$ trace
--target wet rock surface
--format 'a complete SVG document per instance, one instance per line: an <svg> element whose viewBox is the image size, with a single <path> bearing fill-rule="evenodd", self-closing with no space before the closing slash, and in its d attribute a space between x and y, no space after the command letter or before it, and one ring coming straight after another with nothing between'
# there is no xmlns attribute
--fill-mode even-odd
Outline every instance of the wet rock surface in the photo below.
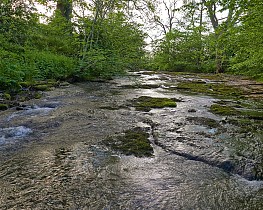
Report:
<svg viewBox="0 0 263 210"><path fill-rule="evenodd" d="M262 121L260 117L262 112L262 98L254 96L255 88L247 89L243 92L237 88L237 79L233 89L224 88L228 80L222 77L216 78L210 75L179 74L148 72L143 71L132 73L126 77L118 78L109 82L89 82L65 86L43 94L42 99L34 99L20 104L21 110L11 109L1 112L0 121L0 209L263 209L263 189L262 176L263 161L262 156ZM147 109L136 109L133 103L140 98L147 99ZM161 103L165 102L174 103L162 106L152 105L152 99ZM199 88L194 90L190 88L182 88L186 83ZM230 108L225 112L218 105ZM211 107L217 107L217 112L212 111ZM222 92L226 92L226 99ZM252 93L253 99L248 97Z"/></svg>

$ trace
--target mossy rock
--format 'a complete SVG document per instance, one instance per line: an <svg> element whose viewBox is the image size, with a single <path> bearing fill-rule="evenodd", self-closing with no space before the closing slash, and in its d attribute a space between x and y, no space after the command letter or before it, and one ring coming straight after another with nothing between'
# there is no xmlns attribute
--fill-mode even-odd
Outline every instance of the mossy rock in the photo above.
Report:
<svg viewBox="0 0 263 210"><path fill-rule="evenodd" d="M221 83L219 84L212 84L196 82L181 82L177 85L177 89L180 89L189 91L193 92L209 94L211 95L230 96L234 97L241 96L243 93L240 89L229 86L226 85Z"/></svg>
<svg viewBox="0 0 263 210"><path fill-rule="evenodd" d="M43 96L39 93L37 91L34 95L35 100L36 99L39 99Z"/></svg>
<svg viewBox="0 0 263 210"><path fill-rule="evenodd" d="M225 80L225 78L223 74L198 74L199 77L204 79L215 80L213 81L218 81L221 80L219 81Z"/></svg>
<svg viewBox="0 0 263 210"><path fill-rule="evenodd" d="M61 87L66 87L70 85L70 83L65 81L64 82L60 82L58 85Z"/></svg>
<svg viewBox="0 0 263 210"><path fill-rule="evenodd" d="M5 92L3 96L5 100L11 100L12 98L10 94L6 93Z"/></svg>
<svg viewBox="0 0 263 210"><path fill-rule="evenodd" d="M31 87L36 83L29 81L26 81L18 83L22 86L22 87L27 88Z"/></svg>
<svg viewBox="0 0 263 210"><path fill-rule="evenodd" d="M57 87L59 84L60 83L54 80L50 80L46 81L26 81L18 83L23 87L26 88L30 88L34 90L36 90L45 91L49 89L47 88L53 87Z"/></svg>
<svg viewBox="0 0 263 210"><path fill-rule="evenodd" d="M261 120L263 120L263 111L255 110L244 110L240 111L241 115L250 119Z"/></svg>
<svg viewBox="0 0 263 210"><path fill-rule="evenodd" d="M245 118L259 120L263 120L263 111L259 110L253 110L249 109L243 110L245 109L240 109L238 110L233 107L225 105L213 104L212 106L211 104L210 110L212 113L221 115L230 116L239 116Z"/></svg>
<svg viewBox="0 0 263 210"><path fill-rule="evenodd" d="M137 157L151 157L153 154L153 149L149 140L149 134L145 132L142 128L138 127L131 130L124 131L124 135L122 135L114 137L110 137L104 141L105 144L113 149L118 151L126 155L133 155Z"/></svg>
<svg viewBox="0 0 263 210"><path fill-rule="evenodd" d="M0 104L0 110L2 110L3 111L8 109L9 108L8 104Z"/></svg>
<svg viewBox="0 0 263 210"><path fill-rule="evenodd" d="M34 90L39 91L49 91L50 90L50 86L45 84L41 85L37 85L33 87Z"/></svg>
<svg viewBox="0 0 263 210"><path fill-rule="evenodd" d="M18 100L22 102L29 100L26 96L22 96L22 95L18 97Z"/></svg>
<svg viewBox="0 0 263 210"><path fill-rule="evenodd" d="M199 75L199 74L191 72L176 71L163 71L163 73L173 76L175 76L179 75L180 76L181 75L186 76Z"/></svg>
<svg viewBox="0 0 263 210"><path fill-rule="evenodd" d="M241 113L240 112L234 108L229 106L225 106L217 104L213 104L212 106L211 104L210 111L215 114L229 116L233 115L237 115Z"/></svg>
<svg viewBox="0 0 263 210"><path fill-rule="evenodd" d="M167 98L154 98L146 96L141 96L133 101L134 103L134 105L137 111L150 111L152 107L153 108L157 108L172 107L176 107L177 105L175 101L175 100Z"/></svg>
<svg viewBox="0 0 263 210"><path fill-rule="evenodd" d="M56 81L48 81L47 84L49 87L56 87L60 85L60 83Z"/></svg>

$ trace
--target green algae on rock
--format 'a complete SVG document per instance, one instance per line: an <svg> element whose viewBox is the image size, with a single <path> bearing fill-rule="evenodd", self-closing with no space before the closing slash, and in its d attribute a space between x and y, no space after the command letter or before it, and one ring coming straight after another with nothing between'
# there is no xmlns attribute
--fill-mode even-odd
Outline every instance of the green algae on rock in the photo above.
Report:
<svg viewBox="0 0 263 210"><path fill-rule="evenodd" d="M242 116L250 119L261 120L263 120L263 111L257 110L244 110L240 111Z"/></svg>
<svg viewBox="0 0 263 210"><path fill-rule="evenodd" d="M109 146L113 149L118 151L126 155L133 155L137 157L149 157L153 156L153 149L149 140L149 134L145 132L142 128L138 127L135 128L130 130L126 130L123 135L116 136L107 138L104 142L107 146Z"/></svg>
<svg viewBox="0 0 263 210"><path fill-rule="evenodd" d="M154 98L147 96L142 96L138 98L133 100L134 104L135 107L137 111L150 111L152 107L153 108L157 108L172 107L176 107L177 105L175 101L178 99L160 98Z"/></svg>
<svg viewBox="0 0 263 210"><path fill-rule="evenodd" d="M0 104L0 110L3 110L1 111L6 110L9 108L8 104Z"/></svg>
<svg viewBox="0 0 263 210"><path fill-rule="evenodd" d="M241 113L240 112L234 108L229 106L216 104L212 104L210 108L210 111L215 114L228 116L232 115L236 115Z"/></svg>
<svg viewBox="0 0 263 210"><path fill-rule="evenodd" d="M54 80L55 81L51 80L46 80L48 81L39 81L27 82L29 81L24 82L20 82L20 86L24 88L29 88L30 90L43 91L49 91L51 87L56 87L60 85L60 83Z"/></svg>
<svg viewBox="0 0 263 210"><path fill-rule="evenodd" d="M222 84L223 83L218 84L195 82L181 82L177 85L177 89L185 90L194 92L203 93L214 95L233 96L231 97L241 96L243 93L240 89Z"/></svg>
<svg viewBox="0 0 263 210"><path fill-rule="evenodd" d="M10 94L8 93L4 93L3 96L4 99L7 100L11 100L12 98Z"/></svg>
<svg viewBox="0 0 263 210"><path fill-rule="evenodd" d="M29 81L21 82L19 83L20 87L20 89L10 93L8 92L1 94L0 93L1 97L2 103L0 106L0 111L3 111L10 108L18 106L17 107L17 109L20 109L20 102L24 102L33 99L40 99L42 96L41 91L48 91L52 89L54 87L58 87L60 83L54 80L49 80L45 81Z"/></svg>
<svg viewBox="0 0 263 210"><path fill-rule="evenodd" d="M41 91L46 91L50 90L50 86L48 85L37 85L33 87L34 90Z"/></svg>
<svg viewBox="0 0 263 210"><path fill-rule="evenodd" d="M262 110L240 109L236 109L233 107L226 105L213 104L210 108L210 111L215 114L227 116L239 116L245 118L259 120L263 120L263 112Z"/></svg>

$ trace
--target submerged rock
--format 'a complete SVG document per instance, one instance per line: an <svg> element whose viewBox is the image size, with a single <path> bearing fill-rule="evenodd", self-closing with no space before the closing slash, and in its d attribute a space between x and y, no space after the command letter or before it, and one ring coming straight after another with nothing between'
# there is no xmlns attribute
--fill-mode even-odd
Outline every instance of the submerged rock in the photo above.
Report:
<svg viewBox="0 0 263 210"><path fill-rule="evenodd" d="M107 138L109 139L104 140L105 145L109 146L113 149L118 151L126 155L133 155L137 157L142 157L146 156L147 157L151 157L153 154L153 149L149 140L149 134L139 127L130 130L126 130L123 135L115 136Z"/></svg>
<svg viewBox="0 0 263 210"><path fill-rule="evenodd" d="M220 126L219 122L213 119L204 117L187 117L186 120L188 121L196 124L205 126L209 128L216 128L220 127Z"/></svg>
<svg viewBox="0 0 263 210"><path fill-rule="evenodd" d="M146 111L146 112L151 110L151 108L157 108L172 107L176 107L177 105L175 101L175 99L165 98L154 98L147 96L142 96L134 100L133 101L134 105L137 111Z"/></svg>
<svg viewBox="0 0 263 210"><path fill-rule="evenodd" d="M189 109L188 112L191 113L197 112L197 110L193 109Z"/></svg>

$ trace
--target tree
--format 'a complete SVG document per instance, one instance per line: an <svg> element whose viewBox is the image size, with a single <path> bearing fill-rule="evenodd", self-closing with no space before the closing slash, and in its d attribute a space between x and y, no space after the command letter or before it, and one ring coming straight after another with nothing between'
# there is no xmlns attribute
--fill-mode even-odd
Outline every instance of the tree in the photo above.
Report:
<svg viewBox="0 0 263 210"><path fill-rule="evenodd" d="M194 51L190 50L195 58L195 63L201 71L206 61L203 59L214 56L215 66L215 72L218 73L224 72L228 68L231 52L228 48L229 44L230 31L240 23L241 16L244 15L245 8L244 4L245 0L192 0L190 1L184 1L184 5L182 6L180 11L183 12L184 16L183 21L180 21L181 24L174 25L172 29L180 31L187 35L183 37L187 40L190 38L192 46L185 44L181 45L196 50ZM167 47L166 49L166 53L170 54L175 51L172 48L170 53ZM207 41L211 41L209 46L209 50L205 49L205 45L208 48ZM169 45L171 47L178 47L178 45ZM211 54L209 57L207 54L208 50ZM188 52L181 49L180 51L187 53ZM214 38L213 38L208 34L213 34ZM173 42L179 43L175 39ZM212 53L210 49L215 49ZM167 20L171 19L169 15ZM181 40L180 43L184 43ZM166 41L170 39L169 37Z"/></svg>
<svg viewBox="0 0 263 210"><path fill-rule="evenodd" d="M221 73L225 71L224 67L225 57L225 49L224 45L225 41L225 35L232 27L236 25L236 24L239 20L240 15L244 12L244 8L239 5L240 1L238 0L206 0L202 0L202 4L206 7L208 17L209 17L214 33L216 43L215 50L216 58L215 56L216 62L216 73ZM225 14L227 15L222 15Z"/></svg>
<svg viewBox="0 0 263 210"><path fill-rule="evenodd" d="M27 36L27 32L29 27L35 22L34 13L32 6L29 0L26 4L25 1L19 0L2 0L0 3L0 33L7 39L14 43L21 44L25 43Z"/></svg>
<svg viewBox="0 0 263 210"><path fill-rule="evenodd" d="M236 73L241 73L243 74L257 76L255 77L259 78L263 76L263 21L262 17L263 11L263 3L259 0L253 0L249 1L244 1L240 2L241 6L245 8L244 13L240 20L240 24L235 27L231 30L230 43L229 47L232 51L232 54L230 58L230 63L231 65L230 70Z"/></svg>

